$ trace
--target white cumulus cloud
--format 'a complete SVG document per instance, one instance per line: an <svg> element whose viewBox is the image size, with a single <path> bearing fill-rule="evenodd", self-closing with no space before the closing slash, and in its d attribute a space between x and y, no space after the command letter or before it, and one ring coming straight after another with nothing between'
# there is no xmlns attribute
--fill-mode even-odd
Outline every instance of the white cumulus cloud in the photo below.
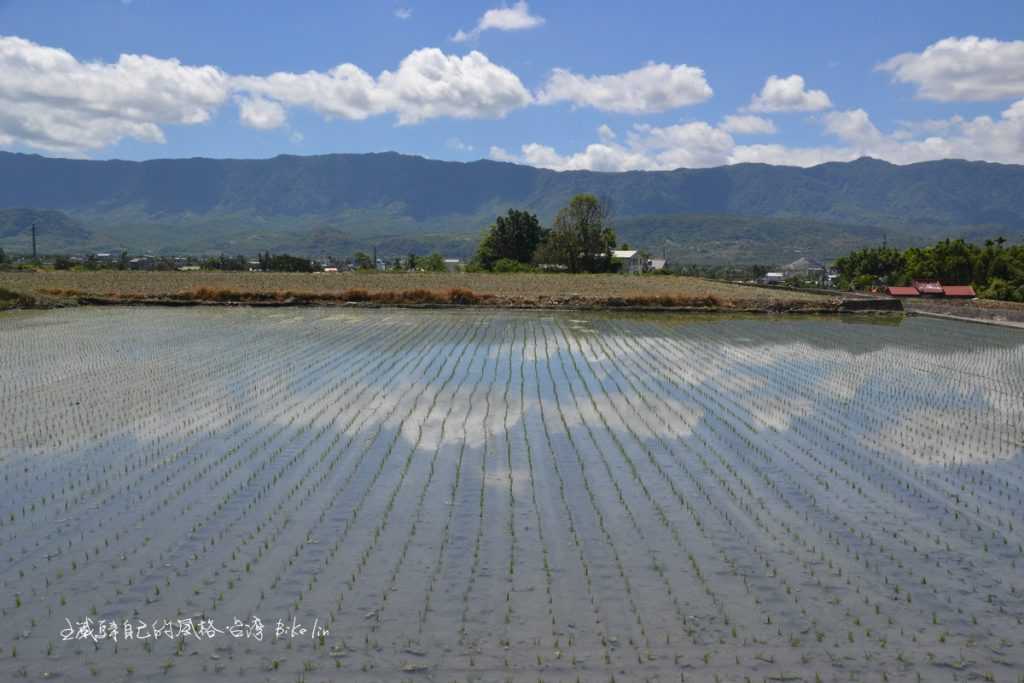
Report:
<svg viewBox="0 0 1024 683"><path fill-rule="evenodd" d="M719 128L727 132L735 134L773 134L777 132L775 125L771 120L762 117L751 115L727 115L719 125Z"/></svg>
<svg viewBox="0 0 1024 683"><path fill-rule="evenodd" d="M327 71L279 72L268 75L231 75L214 66L187 66L174 59L125 54L112 63L81 62L65 50L44 46L21 38L0 36L0 145L21 144L53 152L79 155L130 138L156 143L165 142L163 124L193 125L207 122L225 102L234 97L242 124L257 129L274 129L286 124L288 107L307 107L329 118L358 119L393 113L400 124L413 124L436 117L471 118L499 118L534 101L516 74L492 62L477 50L463 56L448 55L435 48L418 49L404 58L396 69L373 76L352 63L341 64Z"/></svg>
<svg viewBox="0 0 1024 683"><path fill-rule="evenodd" d="M230 96L229 76L214 66L185 66L175 59L161 59L144 55L123 54L113 63L81 62L65 50L44 46L18 37L0 36L0 137L50 151L76 154L86 150L99 149L128 137L155 143L165 141L160 124L197 124L206 122Z"/></svg>
<svg viewBox="0 0 1024 683"><path fill-rule="evenodd" d="M401 20L406 20L411 18L413 14L412 9L407 7L397 7L393 13L395 17Z"/></svg>
<svg viewBox="0 0 1024 683"><path fill-rule="evenodd" d="M651 62L640 68L619 74L583 76L561 68L555 68L537 96L538 103L546 104L569 102L577 106L587 106L606 111L639 114L653 113L700 103L710 98L713 92L706 80L702 69L683 64L674 66L662 63L658 64Z"/></svg>
<svg viewBox="0 0 1024 683"><path fill-rule="evenodd" d="M460 29L452 37L453 42L463 42L477 38L483 32L487 30L513 31L531 29L542 25L546 21L543 17L532 15L525 0L520 0L511 7L494 8L486 11L478 21L476 27L467 32Z"/></svg>
<svg viewBox="0 0 1024 683"><path fill-rule="evenodd" d="M280 103L258 96L253 97L238 97L240 121L246 126L262 130L266 130L280 127L286 122L287 116L285 109Z"/></svg>
<svg viewBox="0 0 1024 683"><path fill-rule="evenodd" d="M769 76L760 93L753 96L748 109L755 112L774 112L817 111L830 108L832 105L829 96L822 90L806 90L804 78L796 73L785 78L774 75Z"/></svg>
<svg viewBox="0 0 1024 683"><path fill-rule="evenodd" d="M513 72L492 62L482 53L473 51L464 56L447 55L437 48L425 48L410 53L395 71L384 71L376 78L353 64L342 64L326 72L312 71L301 73L278 72L267 76L236 77L233 82L237 89L264 96L288 106L308 107L326 116L358 120L385 113L395 113L400 124L411 124L435 117L474 118L500 118L512 110L529 104L533 98Z"/></svg>
<svg viewBox="0 0 1024 683"><path fill-rule="evenodd" d="M963 38L950 37L932 44L920 53L903 53L884 62L876 68L891 73L895 82L916 84L918 96L924 99L943 101L987 101L1020 97L1024 96L1024 41L1005 41L968 36Z"/></svg>
<svg viewBox="0 0 1024 683"><path fill-rule="evenodd" d="M795 147L779 144L737 144L724 121L719 127L699 121L659 127L636 123L627 133L625 143L619 143L603 127L597 131L601 142L588 145L582 152L562 154L552 147L534 143L523 145L517 155L500 148L491 148L491 158L558 170L626 171L631 170L664 170L707 167L748 162L807 167L831 161L846 161L868 156L899 164L950 158L1024 164L1024 99L1005 109L998 118L979 116L971 119L955 116L948 119L903 123L895 131L887 133L878 128L864 109L828 112L821 120L822 132L836 143L804 147Z"/></svg>

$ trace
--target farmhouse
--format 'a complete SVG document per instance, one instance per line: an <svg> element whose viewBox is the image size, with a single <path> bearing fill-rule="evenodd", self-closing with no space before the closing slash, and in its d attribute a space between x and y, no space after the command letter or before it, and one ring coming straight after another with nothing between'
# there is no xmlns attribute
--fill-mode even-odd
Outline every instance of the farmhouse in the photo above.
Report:
<svg viewBox="0 0 1024 683"><path fill-rule="evenodd" d="M642 272L643 264L638 254L638 250L612 250L612 258L615 263L619 264L622 271L632 274L638 274Z"/></svg>
<svg viewBox="0 0 1024 683"><path fill-rule="evenodd" d="M782 267L782 270L786 277L799 277L809 279L821 279L826 271L824 265L812 259L801 257L801 258Z"/></svg>

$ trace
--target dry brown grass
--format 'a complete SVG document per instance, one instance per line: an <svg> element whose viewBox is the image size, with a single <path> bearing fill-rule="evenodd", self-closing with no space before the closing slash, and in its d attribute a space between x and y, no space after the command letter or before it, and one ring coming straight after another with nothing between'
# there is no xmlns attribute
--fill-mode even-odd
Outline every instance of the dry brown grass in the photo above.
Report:
<svg viewBox="0 0 1024 683"><path fill-rule="evenodd" d="M14 291L0 287L0 310L29 307L36 304L35 297L20 291Z"/></svg>

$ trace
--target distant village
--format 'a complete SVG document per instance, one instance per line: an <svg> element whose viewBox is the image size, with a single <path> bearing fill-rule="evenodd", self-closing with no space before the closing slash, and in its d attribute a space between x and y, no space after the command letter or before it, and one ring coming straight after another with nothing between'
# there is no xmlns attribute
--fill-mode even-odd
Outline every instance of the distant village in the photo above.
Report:
<svg viewBox="0 0 1024 683"><path fill-rule="evenodd" d="M475 272L475 262L434 254L423 256L413 254L384 258L362 252L346 258L332 257L309 258L265 253L255 258L240 256L201 257L189 255L167 256L150 254L132 255L126 251L53 256L5 255L0 249L0 267L24 269L153 271L173 271L298 272L332 274L351 272L434 272L446 273ZM747 266L710 266L677 264L664 257L654 257L640 249L615 249L599 256L611 260L610 272L632 275L687 275L769 287L849 291L852 285L835 263L828 265L806 256L779 267ZM886 295L896 298L949 298L970 299L979 296L974 287L968 284L953 284L937 279L911 280L908 284L886 285L883 279L857 289L878 295ZM536 271L560 271L562 266L535 266Z"/></svg>
<svg viewBox="0 0 1024 683"><path fill-rule="evenodd" d="M262 255L257 258L238 256L199 257L190 255L168 256L146 254L134 256L125 251L83 254L33 257L27 254L9 257L9 265L27 267L35 265L58 270L88 270L175 271L226 270L256 272L312 272L333 273L362 271L397 272L461 272L472 266L461 258L447 258L437 254L422 256L412 254L399 257L379 258L360 252L349 258L325 257L309 259L287 255ZM611 258L620 273L635 274L665 271L668 264L667 259L651 257L637 249L612 250Z"/></svg>

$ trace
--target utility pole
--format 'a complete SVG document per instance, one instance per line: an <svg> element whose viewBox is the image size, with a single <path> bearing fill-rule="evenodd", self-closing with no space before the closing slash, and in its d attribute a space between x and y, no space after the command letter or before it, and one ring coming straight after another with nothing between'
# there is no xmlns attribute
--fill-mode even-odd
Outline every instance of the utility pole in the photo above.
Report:
<svg viewBox="0 0 1024 683"><path fill-rule="evenodd" d="M32 232L32 250L33 260L37 260L37 244L36 229L36 225L37 224L33 223L31 228Z"/></svg>

